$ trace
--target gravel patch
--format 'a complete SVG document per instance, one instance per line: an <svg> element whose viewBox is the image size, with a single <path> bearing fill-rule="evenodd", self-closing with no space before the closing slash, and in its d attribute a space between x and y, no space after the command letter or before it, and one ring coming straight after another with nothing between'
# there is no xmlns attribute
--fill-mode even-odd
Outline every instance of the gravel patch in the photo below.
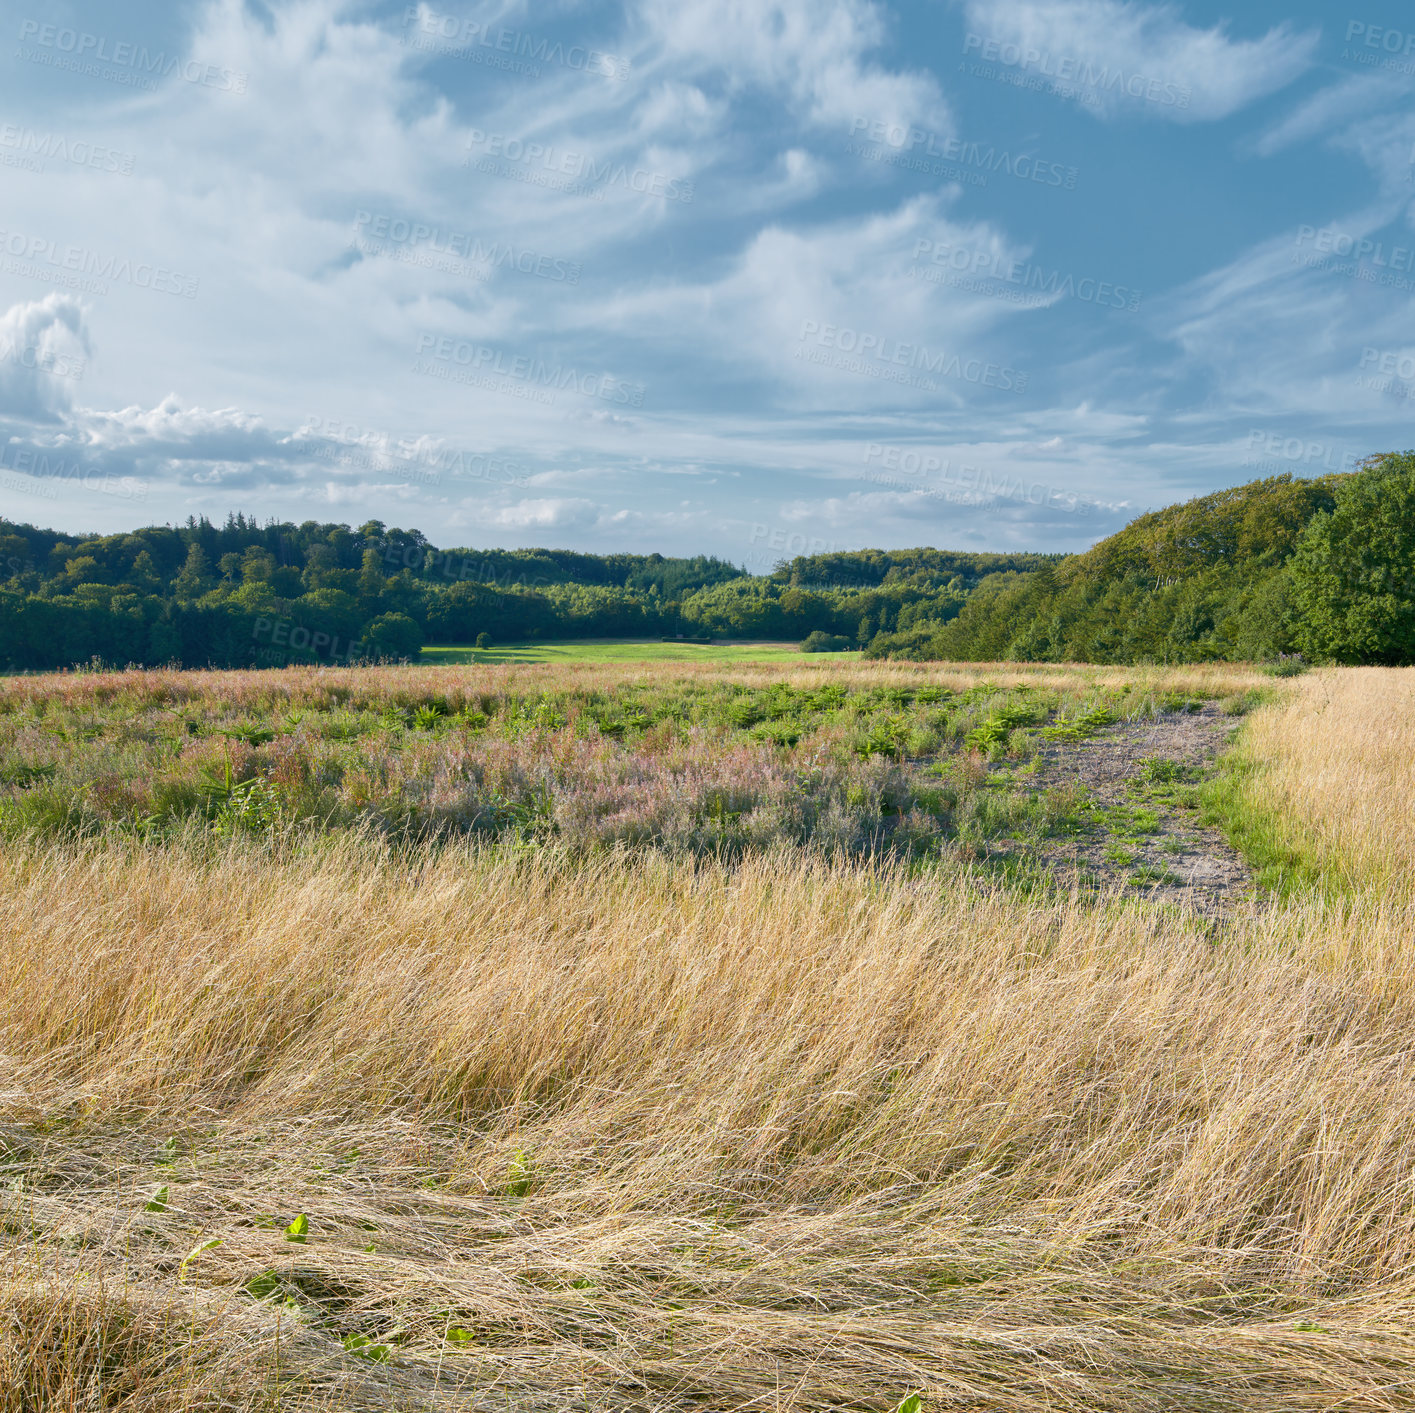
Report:
<svg viewBox="0 0 1415 1413"><path fill-rule="evenodd" d="M1033 792L1070 790L1084 801L1078 833L1045 839L1036 846L1041 862L1059 881L1097 892L1124 890L1216 917L1254 896L1252 873L1217 830L1200 824L1192 798L1194 786L1228 744L1241 721L1222 714L1216 702L1205 702L1198 711L1166 713L1151 720L1107 727L1085 740L1041 742L1033 772L1013 778Z"/></svg>

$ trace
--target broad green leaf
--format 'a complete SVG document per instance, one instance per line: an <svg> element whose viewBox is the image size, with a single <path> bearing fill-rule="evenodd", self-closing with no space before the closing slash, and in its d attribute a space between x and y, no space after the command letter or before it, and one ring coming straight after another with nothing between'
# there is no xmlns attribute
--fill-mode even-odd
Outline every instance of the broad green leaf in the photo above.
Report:
<svg viewBox="0 0 1415 1413"><path fill-rule="evenodd" d="M206 1251L222 1244L222 1238L212 1238L194 1247L189 1251L180 1264L179 1271L179 1281L185 1278L186 1272L189 1265L197 1256Z"/></svg>
<svg viewBox="0 0 1415 1413"><path fill-rule="evenodd" d="M366 1336L355 1333L344 1337L342 1344L345 1350L361 1358L379 1362L387 1362L391 1355L391 1347L386 1344L373 1342Z"/></svg>

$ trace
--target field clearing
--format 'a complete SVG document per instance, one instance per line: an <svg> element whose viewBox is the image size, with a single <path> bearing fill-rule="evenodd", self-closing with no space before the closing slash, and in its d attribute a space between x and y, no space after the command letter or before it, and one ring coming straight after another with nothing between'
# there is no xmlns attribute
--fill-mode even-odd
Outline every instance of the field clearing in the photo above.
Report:
<svg viewBox="0 0 1415 1413"><path fill-rule="evenodd" d="M704 662L718 665L762 661L769 662L800 655L797 644L772 642L699 644L638 640L605 639L511 644L480 649L470 646L424 645L419 662L440 665L488 663ZM859 652L830 655L858 659Z"/></svg>
<svg viewBox="0 0 1415 1413"><path fill-rule="evenodd" d="M1319 885L1259 896L1210 921L1139 895L1038 888L955 852L982 806L965 794L941 817L941 852L844 853L773 840L729 855L515 830L455 832L432 845L368 828L228 827L198 811L171 834L108 817L87 835L56 833L12 803L0 870L0 1125L7 1209L0 1303L0 1410L93 1406L165 1409L890 1409L919 1392L925 1409L1116 1410L1415 1408L1415 1075L1408 1057L1414 1018L1415 672L1330 670L1279 683L1239 668L1113 669L814 663L786 667L659 667L642 715L596 749L641 761L702 749L790 765L825 741L871 770L887 762L855 751L889 720L932 713L939 761L1024 775L1041 733L1064 752L1087 705L1110 703L1117 718L1075 745L1220 699L1240 706L1231 818L1268 848L1303 857ZM369 732L329 746L436 761L509 751L574 755L642 675L613 663L322 672L80 675L5 684L6 754L67 751L76 788L179 759L188 716L214 747L239 723L369 711ZM382 719L450 690L495 707L475 728ZM668 741L654 703L690 713L689 745ZM60 786L59 771L10 785L12 800ZM561 724L527 722L527 702L549 702ZM791 721L796 743L750 733Z"/></svg>

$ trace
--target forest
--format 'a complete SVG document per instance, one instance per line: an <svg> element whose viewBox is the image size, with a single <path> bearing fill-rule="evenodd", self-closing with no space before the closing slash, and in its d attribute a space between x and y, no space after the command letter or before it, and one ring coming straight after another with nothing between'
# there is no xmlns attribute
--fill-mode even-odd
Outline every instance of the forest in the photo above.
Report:
<svg viewBox="0 0 1415 1413"><path fill-rule="evenodd" d="M957 553L930 548L838 552L784 560L768 575L752 575L719 558L539 549L438 549L417 529L260 521L243 514L103 536L72 535L0 519L0 664L9 670L43 670L91 664L250 667L414 659L424 644L502 643L597 638L705 637L802 642L811 650L861 648L869 658L1116 663L1279 660L1393 665L1415 661L1415 452L1370 456L1358 472L1307 479L1278 475L1149 513L1079 555Z"/></svg>
<svg viewBox="0 0 1415 1413"><path fill-rule="evenodd" d="M1304 660L1317 663L1400 665L1415 661L1415 452L1369 456L1359 471L1304 480L1280 476L1221 491L1142 516L1089 550L1027 572L1002 572L983 579L961 609L943 608L931 622L917 611L912 626L877 634L866 647L868 656L936 660L1085 661L1099 663Z"/></svg>
<svg viewBox="0 0 1415 1413"><path fill-rule="evenodd" d="M124 534L82 537L0 520L0 663L12 670L43 670L90 664L228 668L415 659L424 643L467 644L586 638L683 636L795 641L816 631L849 639L840 646L861 647L878 633L911 629L918 615L933 623L960 609L977 585L1000 574L1027 573L1052 563L1058 556L951 554L925 548L890 554L876 551L787 564L768 576L753 576L718 558L634 554L591 555L564 550L438 549L420 531L365 525L266 522L235 513L222 526L197 518L180 527L148 527Z"/></svg>

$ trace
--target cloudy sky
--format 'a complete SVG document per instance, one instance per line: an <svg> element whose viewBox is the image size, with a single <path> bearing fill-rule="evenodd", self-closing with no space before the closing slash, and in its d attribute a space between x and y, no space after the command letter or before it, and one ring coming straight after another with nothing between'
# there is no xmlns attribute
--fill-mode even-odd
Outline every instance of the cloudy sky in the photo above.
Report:
<svg viewBox="0 0 1415 1413"><path fill-rule="evenodd" d="M110 531L208 514L413 525L439 545L533 545L716 553L757 569L802 548L930 545L963 549L1080 549L1143 510L1262 475L1344 469L1366 453L1415 445L1415 11L1395 0L1151 4L1138 0L628 0L622 4L423 4L16 0L0 62L0 515L73 531Z"/></svg>

